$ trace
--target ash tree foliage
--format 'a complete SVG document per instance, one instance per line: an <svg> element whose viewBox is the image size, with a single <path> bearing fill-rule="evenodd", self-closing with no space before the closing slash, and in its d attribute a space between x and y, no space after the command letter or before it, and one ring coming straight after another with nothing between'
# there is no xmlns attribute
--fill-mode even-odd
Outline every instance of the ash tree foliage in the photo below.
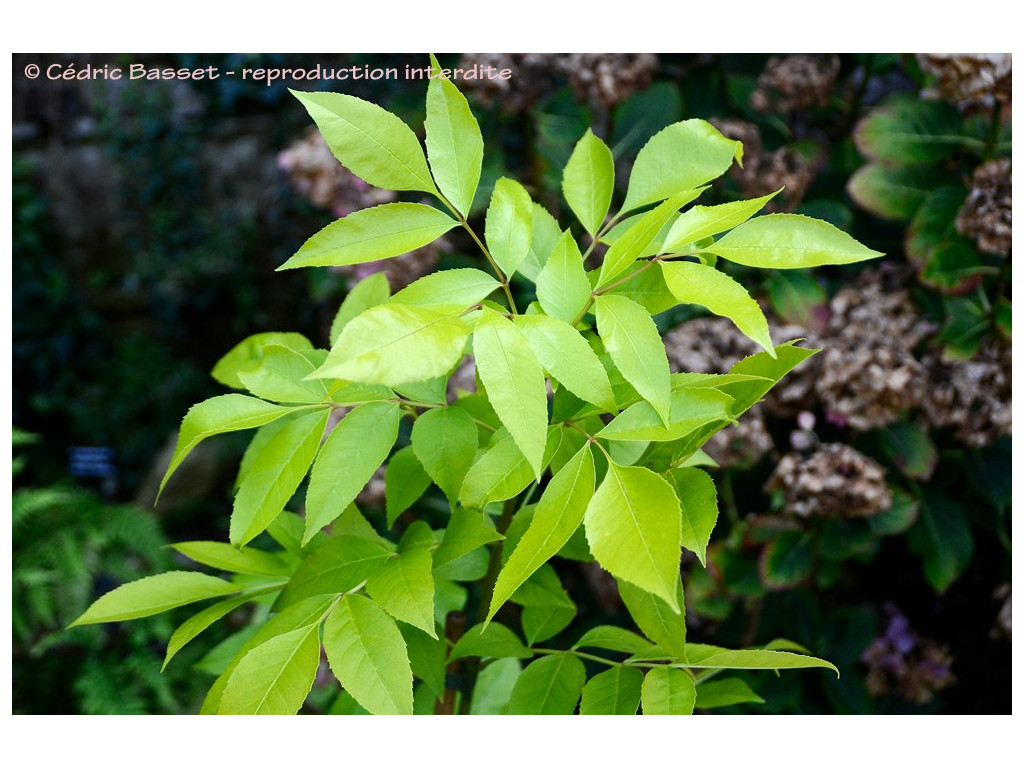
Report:
<svg viewBox="0 0 1024 768"><path fill-rule="evenodd" d="M203 714L293 714L303 706L317 677L322 651L342 690L330 711L393 714L488 711L527 714L678 714L761 699L729 670L836 668L788 640L739 651L687 641L680 565L683 547L703 560L719 512L702 444L758 402L784 375L815 352L790 343L773 347L764 314L742 286L716 267L719 259L772 270L849 263L881 256L827 223L794 214L756 215L770 197L707 207L695 202L710 183L742 159L742 146L700 119L680 121L659 132L639 151L617 211L613 152L589 130L577 143L563 173L563 194L577 221L560 223L513 178L497 180L479 234L467 220L481 177L483 139L466 100L449 80L437 76L428 84L424 147L410 126L376 104L339 93L296 93L341 163L372 186L424 195L421 202L392 202L348 214L311 237L280 269L357 264L402 255L460 227L472 237L489 267L440 270L391 295L382 274L368 277L350 292L335 317L328 350L293 332L251 335L219 361L212 376L235 391L197 404L184 417L168 477L200 441L223 432L256 430L239 470L228 542L192 541L175 548L207 570L170 572L126 584L100 597L75 624L130 620L189 605L201 609L178 627L167 648L167 662L207 628L245 604L252 604L252 622L220 651L220 673L202 705ZM722 375L671 372L653 315L682 302L727 318L763 348ZM572 633L577 609L551 562L557 558L597 563L614 577L635 628L603 625ZM367 519L354 502L362 487L386 463L386 519ZM447 395L447 379L471 354L476 362L477 392ZM528 305L509 281L516 274L536 287ZM544 647L555 636L576 638L570 647ZM424 514L432 497L443 514Z"/></svg>

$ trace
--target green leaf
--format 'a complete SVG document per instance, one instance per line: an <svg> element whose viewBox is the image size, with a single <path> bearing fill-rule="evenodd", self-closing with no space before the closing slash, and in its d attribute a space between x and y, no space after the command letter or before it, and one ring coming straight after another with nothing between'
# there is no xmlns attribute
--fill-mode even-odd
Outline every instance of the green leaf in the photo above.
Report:
<svg viewBox="0 0 1024 768"><path fill-rule="evenodd" d="M485 239L491 256L506 277L511 276L527 256L531 246L532 222L534 213L532 201L529 194L523 186L514 180L503 177L496 182L485 220Z"/></svg>
<svg viewBox="0 0 1024 768"><path fill-rule="evenodd" d="M263 358L263 347L273 344L287 347L297 352L312 352L314 347L302 334L293 333L265 332L249 336L234 347L218 361L211 372L213 378L226 386L236 389L244 389L245 385L238 376L240 371L255 368Z"/></svg>
<svg viewBox="0 0 1024 768"><path fill-rule="evenodd" d="M613 243L605 255L600 271L596 289L604 288L629 269L635 260L652 255L661 249L655 244L660 242L659 236L669 221L681 207L697 197L702 190L692 189L673 196L657 207L642 216Z"/></svg>
<svg viewBox="0 0 1024 768"><path fill-rule="evenodd" d="M437 700L444 697L447 649L444 638L433 637L407 624L397 624L405 641L413 674L424 683Z"/></svg>
<svg viewBox="0 0 1024 768"><path fill-rule="evenodd" d="M521 621L524 633L530 645L550 639L567 627L577 615L577 609L574 605L570 606L560 605L527 605L522 608Z"/></svg>
<svg viewBox="0 0 1024 768"><path fill-rule="evenodd" d="M191 407L183 419L174 454L160 485L160 492L169 478L194 447L207 437L218 434L260 427L294 411L293 408L268 403L258 399L239 394L228 394L208 399Z"/></svg>
<svg viewBox="0 0 1024 768"><path fill-rule="evenodd" d="M242 546L258 536L281 511L294 494L317 454L330 411L322 410L296 418L266 443L248 468L234 501L230 524L230 540L233 545Z"/></svg>
<svg viewBox="0 0 1024 768"><path fill-rule="evenodd" d="M385 477L386 512L388 527L393 526L396 519L423 495L431 483L431 479L416 457L412 447L406 446L394 454L388 462Z"/></svg>
<svg viewBox="0 0 1024 768"><path fill-rule="evenodd" d="M390 303L369 309L354 319L345 327L324 364L313 376L321 378L340 378L358 382L391 386L420 381L447 374L462 358L468 333L465 326L457 317L424 307Z"/></svg>
<svg viewBox="0 0 1024 768"><path fill-rule="evenodd" d="M547 372L562 385L577 396L606 410L615 410L615 402L607 373L593 349L581 335L569 324L545 315L515 315L514 322L523 332L536 358Z"/></svg>
<svg viewBox="0 0 1024 768"><path fill-rule="evenodd" d="M687 644L687 666L692 668L713 669L761 669L772 670L806 668L824 668L834 670L838 676L839 672L833 664L811 656L783 651L767 650L731 650L697 644Z"/></svg>
<svg viewBox="0 0 1024 768"><path fill-rule="evenodd" d="M486 625L478 624L469 629L459 640L452 649L448 657L449 663L458 659L468 657L491 658L529 658L534 655L509 628L502 624L494 622Z"/></svg>
<svg viewBox="0 0 1024 768"><path fill-rule="evenodd" d="M620 596L637 625L643 632L672 658L678 661L686 661L686 627L682 583L678 575L675 580L675 601L680 607L680 611L676 612L661 598L622 580L618 582Z"/></svg>
<svg viewBox="0 0 1024 768"><path fill-rule="evenodd" d="M479 270L470 268L462 268L440 271L424 276L397 293L391 299L391 303L424 306L438 305L468 307L481 301L500 287L500 283L489 275Z"/></svg>
<svg viewBox="0 0 1024 768"><path fill-rule="evenodd" d="M505 601L541 566L562 548L582 522L588 503L593 496L595 479L594 461L590 448L587 443L550 481L535 509L532 521L496 580L487 618L488 622Z"/></svg>
<svg viewBox="0 0 1024 768"><path fill-rule="evenodd" d="M732 707L741 703L765 703L764 699L752 690L750 686L737 677L731 677L724 680L710 680L697 686L697 695L696 710L711 710L721 707Z"/></svg>
<svg viewBox="0 0 1024 768"><path fill-rule="evenodd" d="M853 136L858 150L869 159L897 164L933 163L954 154L973 140L961 134L962 121L956 108L945 102L914 99L875 108L856 125Z"/></svg>
<svg viewBox="0 0 1024 768"><path fill-rule="evenodd" d="M686 671L667 667L654 667L644 677L641 695L642 710L644 715L691 715L695 705L697 694L693 679Z"/></svg>
<svg viewBox="0 0 1024 768"><path fill-rule="evenodd" d="M769 277L767 288L771 307L778 319L810 329L824 330L828 317L828 297L827 293L812 271L786 270L773 272Z"/></svg>
<svg viewBox="0 0 1024 768"><path fill-rule="evenodd" d="M205 541L191 541L173 544L172 548L196 562L225 571L258 575L285 576L290 575L291 569L283 560L273 554L258 549L248 548L239 549L223 542Z"/></svg>
<svg viewBox="0 0 1024 768"><path fill-rule="evenodd" d="M611 149L589 129L576 145L563 172L562 190L568 204L588 233L595 234L601 227L608 212L614 189L615 169Z"/></svg>
<svg viewBox="0 0 1024 768"><path fill-rule="evenodd" d="M593 676L583 688L580 709L580 715L636 715L640 704L643 675L639 669L621 666L617 666Z"/></svg>
<svg viewBox="0 0 1024 768"><path fill-rule="evenodd" d="M899 535L905 533L917 520L920 504L918 500L908 492L896 487L890 487L894 501L891 507L869 518L867 522L871 533L877 536Z"/></svg>
<svg viewBox="0 0 1024 768"><path fill-rule="evenodd" d="M718 515L718 510L715 485L710 476L697 468L676 468L667 473L667 478L672 484L680 503L682 512L682 545L696 554L702 565L706 566L706 549Z"/></svg>
<svg viewBox="0 0 1024 768"><path fill-rule="evenodd" d="M359 264L389 258L413 251L432 242L459 223L453 218L431 206L417 203L396 202L383 204L353 212L333 222L308 239L295 254L279 267L277 271L307 267L340 266Z"/></svg>
<svg viewBox="0 0 1024 768"><path fill-rule="evenodd" d="M492 310L485 308L474 330L473 346L478 374L487 392L491 405L534 470L535 477L539 478L542 470L548 419L546 386L544 372L533 353L525 336L513 323Z"/></svg>
<svg viewBox="0 0 1024 768"><path fill-rule="evenodd" d="M730 420L733 401L731 396L714 389L692 388L679 388L672 391L670 397L670 415L666 426L661 417L648 402L642 401L628 407L598 432L599 436L610 440L623 441L645 441L665 442L679 439L705 425Z"/></svg>
<svg viewBox="0 0 1024 768"><path fill-rule="evenodd" d="M209 690L200 710L200 714L217 714L227 682L240 662L248 652L277 636L313 625L319 625L331 603L333 596L317 596L302 601L273 616L261 627L252 626L228 639L234 643L239 636L245 637L243 633L250 634L243 642Z"/></svg>
<svg viewBox="0 0 1024 768"><path fill-rule="evenodd" d="M664 598L675 612L682 609L678 601L678 589L681 540L679 502L670 484L651 470L641 467L624 467L609 463L607 474L587 507L585 518L587 538L592 553L600 565L613 575Z"/></svg>
<svg viewBox="0 0 1024 768"><path fill-rule="evenodd" d="M448 78L438 76L430 80L426 102L425 139L430 168L439 190L463 216L468 216L480 178L484 145L479 126L465 98ZM432 69L436 72L440 67L431 55Z"/></svg>
<svg viewBox="0 0 1024 768"><path fill-rule="evenodd" d="M392 553L375 541L362 537L350 535L337 535L332 537L303 560L282 592L275 605L275 609L285 609L308 598L323 595L335 596L353 589L383 567L384 563L392 557Z"/></svg>
<svg viewBox="0 0 1024 768"><path fill-rule="evenodd" d="M665 282L662 270L649 267L648 262L636 262L622 274L621 280L628 276L628 280L612 289L606 291L606 295L622 296L631 300L643 307L653 316L676 306L679 302L669 289Z"/></svg>
<svg viewBox="0 0 1024 768"><path fill-rule="evenodd" d="M228 679L220 702L219 713L227 715L293 715L300 709L313 684L320 659L318 625L314 624L272 638L248 652L237 665Z"/></svg>
<svg viewBox="0 0 1024 768"><path fill-rule="evenodd" d="M819 350L796 347L792 341L776 347L774 357L765 352L758 353L738 361L730 370L729 374L743 374L760 378L723 384L721 390L734 398L733 415L737 417L754 405L784 376L805 360L814 355Z"/></svg>
<svg viewBox="0 0 1024 768"><path fill-rule="evenodd" d="M306 498L306 528L303 544L307 543L316 532L339 516L356 497L388 455L397 438L400 414L397 402L366 403L350 411L329 435L313 466Z"/></svg>
<svg viewBox="0 0 1024 768"><path fill-rule="evenodd" d="M948 180L943 171L929 166L889 166L870 163L861 167L852 175L847 184L847 191L858 205L881 218L899 221L911 219L931 192Z"/></svg>
<svg viewBox="0 0 1024 768"><path fill-rule="evenodd" d="M668 81L655 81L646 89L634 92L615 108L612 139L614 143L613 152L616 157L633 156L653 134L679 119L682 109L680 91L676 83Z"/></svg>
<svg viewBox="0 0 1024 768"><path fill-rule="evenodd" d="M754 692L745 681L739 678L728 678L703 682L696 688L697 692L696 709L709 709L751 703L764 703L764 699Z"/></svg>
<svg viewBox="0 0 1024 768"><path fill-rule="evenodd" d="M305 381L304 378L321 365L327 353L322 350L296 351L288 347L268 343L262 349L263 357L258 366L252 369L238 371L238 378L250 393L265 400L287 403L320 403L328 397L328 391L325 381Z"/></svg>
<svg viewBox="0 0 1024 768"><path fill-rule="evenodd" d="M169 640L161 670L162 672L171 660L184 646L214 623L250 600L252 596L244 595L219 602L212 605L194 615L180 625L174 632Z"/></svg>
<svg viewBox="0 0 1024 768"><path fill-rule="evenodd" d="M521 672L521 662L514 658L494 660L481 670L476 678L470 711L470 715L496 715L503 714L512 690Z"/></svg>
<svg viewBox="0 0 1024 768"><path fill-rule="evenodd" d="M541 271L559 239L562 235L562 231L554 217L542 206L537 203L532 203L531 236L530 247L526 257L518 268L518 273L535 283Z"/></svg>
<svg viewBox="0 0 1024 768"><path fill-rule="evenodd" d="M140 579L120 586L98 598L90 607L69 626L131 620L153 615L195 602L238 592L240 588L219 578L196 572L173 571Z"/></svg>
<svg viewBox="0 0 1024 768"><path fill-rule="evenodd" d="M768 589L787 589L792 588L809 578L813 570L814 562L813 544L809 535L803 531L783 531L763 548L759 561L759 569L762 580Z"/></svg>
<svg viewBox="0 0 1024 768"><path fill-rule="evenodd" d="M437 637L434 626L434 584L430 548L423 546L415 546L404 549L400 546L399 555L385 562L383 566L369 577L366 587L367 593L381 607L395 618L423 630L432 637ZM432 535L429 542L434 543Z"/></svg>
<svg viewBox="0 0 1024 768"><path fill-rule="evenodd" d="M411 190L436 194L437 190L431 177L421 145L412 130L396 116L379 106L347 94L333 93L302 93L291 90L292 94L302 103L316 123L332 152L345 167L371 185L396 191Z"/></svg>
<svg viewBox="0 0 1024 768"><path fill-rule="evenodd" d="M329 338L331 346L335 345L346 325L354 318L368 309L386 302L390 294L390 287L386 272L376 272L360 280L347 294L334 318L330 329Z"/></svg>
<svg viewBox="0 0 1024 768"><path fill-rule="evenodd" d="M672 124L655 134L639 152L631 172L625 201L621 210L624 212L665 199L682 191L698 187L723 174L731 165L734 158L742 159L742 143L726 138L708 122L697 118Z"/></svg>
<svg viewBox="0 0 1024 768"><path fill-rule="evenodd" d="M413 699L412 690L413 679L405 642L394 620L371 600L358 594L348 594L339 601L325 623L323 644L332 670L344 689L372 714L412 714Z"/></svg>
<svg viewBox="0 0 1024 768"><path fill-rule="evenodd" d="M719 316L729 318L739 330L774 356L774 352L767 321L759 305L739 283L715 268L692 262L662 262L661 267L667 285L679 302L699 305Z"/></svg>
<svg viewBox="0 0 1024 768"><path fill-rule="evenodd" d="M570 715L574 712L586 680L586 671L582 662L574 656L567 654L558 654L543 657L529 664L518 677L508 703L508 713L516 715L538 714L549 715Z"/></svg>
<svg viewBox="0 0 1024 768"><path fill-rule="evenodd" d="M465 507L458 507L453 511L443 539L434 556L434 565L439 566L457 559L480 547L503 538L485 513Z"/></svg>
<svg viewBox="0 0 1024 768"><path fill-rule="evenodd" d="M581 253L571 233L567 230L558 241L537 278L537 297L544 311L550 316L571 324L583 310L591 297L591 285L585 270Z"/></svg>
<svg viewBox="0 0 1024 768"><path fill-rule="evenodd" d="M413 451L428 474L454 505L467 473L473 464L478 438L477 426L470 415L463 408L446 407L430 410L418 416L413 426L411 439Z"/></svg>
<svg viewBox="0 0 1024 768"><path fill-rule="evenodd" d="M924 495L916 524L908 533L908 543L912 551L922 559L925 577L934 590L940 594L946 591L964 571L970 562L974 549L973 533L963 511L952 498L929 490Z"/></svg>
<svg viewBox="0 0 1024 768"><path fill-rule="evenodd" d="M900 422L886 426L879 434L879 438L882 450L889 460L907 476L919 480L928 480L934 471L939 459L938 450L924 429L915 424L908 422Z"/></svg>
<svg viewBox="0 0 1024 768"><path fill-rule="evenodd" d="M589 630L574 644L573 648L595 648L632 654L641 653L648 653L654 649L654 645L646 639L631 631L617 626L604 625L595 627Z"/></svg>
<svg viewBox="0 0 1024 768"><path fill-rule="evenodd" d="M795 214L776 213L757 217L739 225L707 248L701 249L700 253L712 253L733 262L752 267L775 269L805 268L833 264L847 264L880 257L885 254L870 249L827 222Z"/></svg>
<svg viewBox="0 0 1024 768"><path fill-rule="evenodd" d="M535 478L534 470L507 430L503 426L496 434L492 442L478 458L467 473L459 495L459 500L463 506L474 509L483 509L490 501L503 501L515 496L527 487ZM552 427L551 432L557 433L557 428Z"/></svg>
<svg viewBox="0 0 1024 768"><path fill-rule="evenodd" d="M605 347L615 365L625 378L654 408L666 424L669 420L671 390L669 365L659 332L650 315L639 305L625 297L606 295L595 297L596 318L599 332Z"/></svg>
<svg viewBox="0 0 1024 768"><path fill-rule="evenodd" d="M674 253L683 247L733 228L746 221L765 206L780 190L764 196L749 200L744 200L711 206L695 206L680 215L672 227L665 240L662 250L666 253Z"/></svg>

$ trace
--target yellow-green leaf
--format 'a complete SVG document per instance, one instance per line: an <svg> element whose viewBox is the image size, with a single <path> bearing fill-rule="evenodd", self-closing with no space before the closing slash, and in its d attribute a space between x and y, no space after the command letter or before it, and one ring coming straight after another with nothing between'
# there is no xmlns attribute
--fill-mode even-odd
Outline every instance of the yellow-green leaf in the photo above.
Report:
<svg viewBox="0 0 1024 768"><path fill-rule="evenodd" d="M323 644L332 670L344 689L372 714L413 714L413 678L405 642L394 620L370 599L358 594L347 594L339 601L325 623Z"/></svg>
<svg viewBox="0 0 1024 768"><path fill-rule="evenodd" d="M468 332L464 324L455 316L424 307L390 303L369 309L348 323L324 363L312 376L319 378L337 378L369 384L392 386L421 381L445 374L459 362L463 354Z"/></svg>
<svg viewBox="0 0 1024 768"><path fill-rule="evenodd" d="M544 372L533 353L525 336L512 322L490 309L484 308L474 330L473 346L478 374L486 389L492 407L532 467L536 478L541 475L548 423L547 396Z"/></svg>
<svg viewBox="0 0 1024 768"><path fill-rule="evenodd" d="M320 658L320 647L317 623L276 636L254 648L241 659L228 679L220 702L219 713L227 715L293 715L300 709L313 684Z"/></svg>
<svg viewBox="0 0 1024 768"><path fill-rule="evenodd" d="M504 602L541 566L561 549L580 525L594 491L595 469L590 447L587 443L551 480L536 506L530 526L522 537L500 573L495 584L487 618L491 619Z"/></svg>
<svg viewBox="0 0 1024 768"><path fill-rule="evenodd" d="M434 195L437 191L429 171L423 150L414 132L400 118L377 105L348 94L317 92L302 93L292 90L292 94L302 103L317 125L330 149L342 164L369 184L386 189L423 191Z"/></svg>
<svg viewBox="0 0 1024 768"><path fill-rule="evenodd" d="M358 494L387 457L397 438L400 409L395 401L363 404L349 412L329 435L313 467L306 497L306 528L303 544L307 543L316 532L339 516Z"/></svg>
<svg viewBox="0 0 1024 768"><path fill-rule="evenodd" d="M429 83L426 103L425 140L430 167L439 190L463 216L468 216L480 178L484 146L479 126L471 111L466 99L447 77L435 76ZM432 70L436 72L440 69L435 58L431 55Z"/></svg>
<svg viewBox="0 0 1024 768"><path fill-rule="evenodd" d="M612 153L605 143L588 129L576 145L563 172L562 190L567 202L588 233L595 234L600 228L608 212L614 189L615 168Z"/></svg>
<svg viewBox="0 0 1024 768"><path fill-rule="evenodd" d="M739 330L774 356L774 350L767 321L759 305L740 284L724 273L712 267L692 262L661 262L661 268L667 285L679 302L699 305L719 316L729 318Z"/></svg>
<svg viewBox="0 0 1024 768"><path fill-rule="evenodd" d="M585 518L585 528L590 549L599 564L613 575L664 599L674 611L680 610L678 591L681 538L680 506L671 485L660 476L645 467L623 467L609 462L607 474L587 507Z"/></svg>
<svg viewBox="0 0 1024 768"><path fill-rule="evenodd" d="M795 269L837 264L847 264L880 257L884 255L865 246L846 233L824 221L796 214L777 213L757 217L738 226L700 252L713 254L733 262L753 267L776 269Z"/></svg>
<svg viewBox="0 0 1024 768"><path fill-rule="evenodd" d="M238 592L240 588L235 585L216 577L196 572L173 571L140 579L120 586L100 597L77 619L70 626L129 620L153 615L195 602Z"/></svg>

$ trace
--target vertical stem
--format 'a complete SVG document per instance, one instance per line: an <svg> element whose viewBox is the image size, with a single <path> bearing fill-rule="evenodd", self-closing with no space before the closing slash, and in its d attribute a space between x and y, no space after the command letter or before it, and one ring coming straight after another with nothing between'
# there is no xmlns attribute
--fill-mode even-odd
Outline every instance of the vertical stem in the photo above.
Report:
<svg viewBox="0 0 1024 768"><path fill-rule="evenodd" d="M463 659L457 659L447 666L445 687L443 699L435 704L434 715L455 715L455 706L459 687L455 681L461 680L460 671ZM450 612L446 618L445 629L445 638L454 646L462 636L464 632L467 618L464 612ZM468 694L463 692L464 697Z"/></svg>
<svg viewBox="0 0 1024 768"><path fill-rule="evenodd" d="M477 623L485 622L493 593L495 584L501 569L502 541L491 543L490 559L487 572L483 581L483 589L481 595L476 617ZM467 689L463 694L459 714L468 714L470 710L476 677L480 669L480 659L471 657L466 665L464 676L467 682ZM511 523L517 507L517 497L505 501L501 516L496 527L499 533L504 534Z"/></svg>

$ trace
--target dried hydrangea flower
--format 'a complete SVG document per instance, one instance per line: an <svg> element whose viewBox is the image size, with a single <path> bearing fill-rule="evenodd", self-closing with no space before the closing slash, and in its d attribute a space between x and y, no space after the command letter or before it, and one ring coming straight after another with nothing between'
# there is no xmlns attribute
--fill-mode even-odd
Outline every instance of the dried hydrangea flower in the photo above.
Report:
<svg viewBox="0 0 1024 768"><path fill-rule="evenodd" d="M758 79L756 88L750 97L751 107L760 112L783 112L810 107L826 107L834 90L840 67L839 57L834 54L817 54L813 55L798 55L770 58Z"/></svg>
<svg viewBox="0 0 1024 768"><path fill-rule="evenodd" d="M730 169L730 175L736 179L744 198L760 197L784 188L781 192L765 205L765 212L792 212L798 207L815 176L815 172L804 156L792 148L785 147L769 152L763 151L763 144L759 129L755 124L740 120L715 118L710 121L725 137L742 142L744 150L744 162L742 168L737 164Z"/></svg>
<svg viewBox="0 0 1024 768"><path fill-rule="evenodd" d="M913 355L914 347L936 330L920 313L907 291L900 286L901 276L894 270L870 270L862 274L856 285L839 291L829 302L830 320L822 339L824 350L820 356L820 373L815 383L817 393L826 409L827 418L834 423L861 431L867 431L896 422L923 401L926 387L926 371Z"/></svg>
<svg viewBox="0 0 1024 768"><path fill-rule="evenodd" d="M554 89L555 79L561 72L559 53L464 53L457 66L468 69L475 65L482 69L492 67L497 70L512 70L510 79L490 78L468 79L459 82L460 90L488 108L498 105L503 112L514 113L527 111L538 101Z"/></svg>
<svg viewBox="0 0 1024 768"><path fill-rule="evenodd" d="M999 158L986 162L974 170L971 182L971 189L956 219L956 230L962 234L975 239L980 250L1005 257L1010 255L1012 244L1012 169L1010 158Z"/></svg>
<svg viewBox="0 0 1024 768"><path fill-rule="evenodd" d="M579 101L594 106L609 108L624 100L635 92L647 88L658 65L657 55L650 53L572 53L559 62L560 68L568 78L570 86Z"/></svg>
<svg viewBox="0 0 1024 768"><path fill-rule="evenodd" d="M742 417L737 424L731 425L717 432L704 444L703 449L719 466L729 468L746 468L754 465L774 449L774 443L768 431L760 408L756 405Z"/></svg>
<svg viewBox="0 0 1024 768"><path fill-rule="evenodd" d="M765 486L765 490L782 492L784 512L800 517L819 516L870 517L892 507L892 495L885 480L885 471L879 464L846 444L832 443L822 445L808 457L796 454L788 454L781 459Z"/></svg>
<svg viewBox="0 0 1024 768"><path fill-rule="evenodd" d="M935 79L934 88L925 91L924 95L941 98L958 104L964 109L979 108L991 108L997 101L1008 105L1012 99L1012 58L1010 53L929 53L917 55L917 60L924 73Z"/></svg>
<svg viewBox="0 0 1024 768"><path fill-rule="evenodd" d="M972 359L960 361L945 361L939 354L931 353L922 361L928 376L927 396L923 399L923 411L934 427L955 427L957 439L972 447L982 447L992 444L998 437L1012 433L1012 348L1009 342L990 337L984 341L980 350Z"/></svg>
<svg viewBox="0 0 1024 768"><path fill-rule="evenodd" d="M933 640L921 637L911 628L908 620L895 605L887 604L886 609L889 617L884 633L873 641L861 655L861 661L869 667L864 681L869 692L875 697L894 695L917 704L926 704L933 699L935 693L949 687L956 681L951 671L953 659L947 648L940 646Z"/></svg>
<svg viewBox="0 0 1024 768"><path fill-rule="evenodd" d="M1012 631L1011 584L1005 583L998 586L993 596L997 600L1002 601L996 620L995 624L990 632L990 636L994 639L1003 639L1009 642L1012 641Z"/></svg>

